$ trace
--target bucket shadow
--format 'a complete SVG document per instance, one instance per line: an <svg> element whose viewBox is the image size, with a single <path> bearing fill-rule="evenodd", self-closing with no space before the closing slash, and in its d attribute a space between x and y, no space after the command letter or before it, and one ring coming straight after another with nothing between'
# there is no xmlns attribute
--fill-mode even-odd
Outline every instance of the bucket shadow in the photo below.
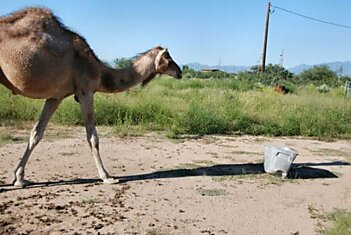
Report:
<svg viewBox="0 0 351 235"><path fill-rule="evenodd" d="M122 183L145 180L176 178L203 176L228 176L245 175L266 174L262 163L254 163L250 164L225 164L194 168L195 169L177 169L163 170L150 173L116 177ZM317 166L350 166L350 163L338 161L336 162L293 164L291 170L289 171L288 178L293 180L304 179L309 179L338 178L338 176L328 170L317 168ZM64 185L82 185L101 184L102 180L95 178L83 179L65 180L44 182L35 182L26 188L41 188ZM8 184L0 185L0 193L20 189Z"/></svg>
<svg viewBox="0 0 351 235"><path fill-rule="evenodd" d="M336 161L332 162L314 163L303 163L293 164L288 174L288 178L291 179L307 179L328 178L338 178L338 176L333 173L329 171L324 169L316 168L318 166L350 166L351 164L347 162L341 161Z"/></svg>

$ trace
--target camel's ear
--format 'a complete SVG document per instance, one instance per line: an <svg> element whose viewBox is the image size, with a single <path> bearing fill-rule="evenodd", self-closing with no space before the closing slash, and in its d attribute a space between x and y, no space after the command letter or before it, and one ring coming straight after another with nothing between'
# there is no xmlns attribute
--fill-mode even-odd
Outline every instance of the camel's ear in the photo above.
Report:
<svg viewBox="0 0 351 235"><path fill-rule="evenodd" d="M162 50L161 50L156 57L155 61L155 65L156 71L160 72L162 73L166 71L169 63L170 62L166 59L162 57L168 52L167 48Z"/></svg>

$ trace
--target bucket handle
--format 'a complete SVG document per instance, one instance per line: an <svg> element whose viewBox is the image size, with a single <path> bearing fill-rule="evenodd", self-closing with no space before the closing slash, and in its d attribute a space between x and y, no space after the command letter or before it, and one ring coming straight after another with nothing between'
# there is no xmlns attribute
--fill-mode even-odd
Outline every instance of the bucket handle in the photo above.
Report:
<svg viewBox="0 0 351 235"><path fill-rule="evenodd" d="M276 153L276 157L281 153L281 154L288 155L284 153L285 152L277 151L277 153ZM298 156L298 153L295 153L295 154L293 158L295 159ZM288 156L289 156L289 155ZM290 158L290 157L289 158Z"/></svg>

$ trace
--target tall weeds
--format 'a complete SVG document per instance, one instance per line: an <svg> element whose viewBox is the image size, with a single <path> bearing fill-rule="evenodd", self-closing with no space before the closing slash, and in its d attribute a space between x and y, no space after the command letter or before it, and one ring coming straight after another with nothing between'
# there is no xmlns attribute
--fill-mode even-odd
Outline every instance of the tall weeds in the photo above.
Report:
<svg viewBox="0 0 351 235"><path fill-rule="evenodd" d="M232 133L243 134L281 136L308 136L326 138L349 138L351 134L351 104L350 99L343 96L341 88L336 88L332 92L324 94L318 93L313 86L295 87L296 94L283 95L275 93L273 88L242 82L235 79L210 79L206 80L194 79L175 80L168 78L161 78L153 80L150 85L143 89L137 87L127 92L115 94L95 94L95 114L97 125L113 125L119 130L126 128L134 128L149 131L168 131L173 137L185 134L197 135L216 134L228 134ZM43 101L14 96L0 85L0 125L15 125L17 121L32 121L36 120L43 106ZM54 116L52 122L64 125L83 125L79 104L69 97L63 102Z"/></svg>

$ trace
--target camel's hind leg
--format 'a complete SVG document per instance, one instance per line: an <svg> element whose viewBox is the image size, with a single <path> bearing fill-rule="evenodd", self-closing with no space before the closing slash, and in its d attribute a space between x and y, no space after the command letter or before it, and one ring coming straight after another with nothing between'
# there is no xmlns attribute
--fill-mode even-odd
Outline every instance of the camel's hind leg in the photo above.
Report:
<svg viewBox="0 0 351 235"><path fill-rule="evenodd" d="M95 125L94 112L93 95L94 94L89 92L83 95L78 95L85 123L87 138L89 145L93 152L93 154L98 171L100 177L103 181L104 183L111 184L118 183L118 179L114 179L114 178L109 176L103 165L102 160L100 156L99 149L99 140Z"/></svg>
<svg viewBox="0 0 351 235"><path fill-rule="evenodd" d="M26 149L15 170L14 175L15 173L14 185L18 187L23 187L29 184L29 181L24 180L25 168L27 162L35 146L39 143L42 138L44 134L45 129L52 115L56 110L62 100L54 99L47 99L45 103L44 108L40 116L39 120L34 127L31 133L29 141Z"/></svg>

